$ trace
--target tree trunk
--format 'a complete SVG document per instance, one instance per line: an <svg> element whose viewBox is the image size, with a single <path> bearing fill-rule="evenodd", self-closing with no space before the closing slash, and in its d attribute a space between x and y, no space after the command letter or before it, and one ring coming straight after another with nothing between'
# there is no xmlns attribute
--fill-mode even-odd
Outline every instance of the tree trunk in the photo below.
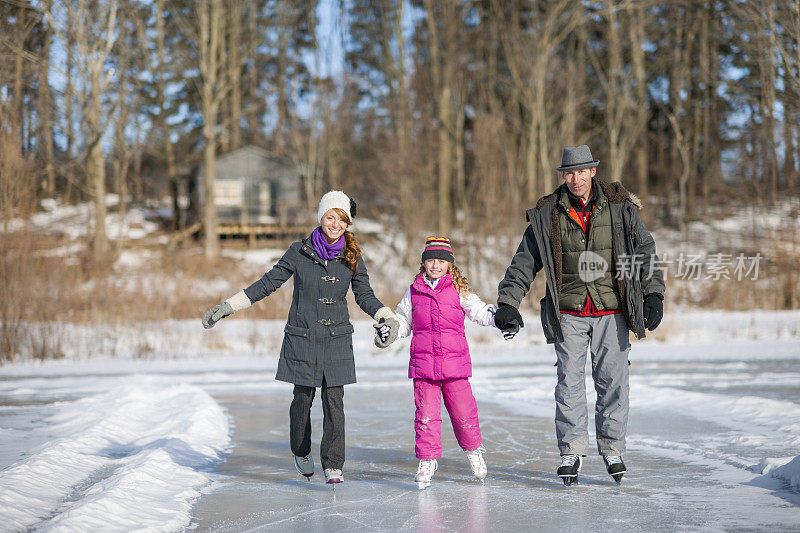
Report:
<svg viewBox="0 0 800 533"><path fill-rule="evenodd" d="M230 150L236 150L242 145L241 132L242 98L241 75L242 59L241 46L243 15L243 9L242 0L232 0L227 3L230 17L229 26L230 33L229 44L228 78L230 85Z"/></svg>
<svg viewBox="0 0 800 533"><path fill-rule="evenodd" d="M290 28L287 2L280 2L278 20L278 51L276 85L277 97L277 122L273 136L273 145L276 152L283 155L286 151L286 141L284 132L290 120L289 115L289 102L287 77L289 37Z"/></svg>
<svg viewBox="0 0 800 533"><path fill-rule="evenodd" d="M673 114L676 120L680 120L681 98L681 89L683 84L681 62L682 55L681 48L685 43L684 34L684 29L686 25L685 8L680 5L674 5L669 9L674 12L673 20L674 24L670 34L671 40L670 44L672 48L669 69L668 112ZM668 143L669 147L668 157L669 161L667 167L668 175L675 175L677 169L680 164L677 143L674 139ZM669 194L671 192L668 184L665 192Z"/></svg>
<svg viewBox="0 0 800 533"><path fill-rule="evenodd" d="M605 6L606 18L606 39L608 58L607 80L605 84L606 109L605 114L606 127L608 138L609 162L609 171L608 180L613 181L620 181L626 158L624 149L621 145L622 141L623 118L625 113L627 88L623 87L624 83L622 68L622 55L617 18L616 7L611 0L606 0Z"/></svg>
<svg viewBox="0 0 800 533"><path fill-rule="evenodd" d="M72 32L67 32L66 55L66 79L64 99L65 130L66 142L66 156L68 160L64 170L66 179L64 198L65 202L69 204L72 200L72 195L74 188L75 175L71 162L74 161L74 135L73 112L73 94L74 90L72 76L74 57L74 47L75 45ZM67 18L71 20L71 4L68 4L67 11ZM52 24L52 20L47 21Z"/></svg>
<svg viewBox="0 0 800 533"><path fill-rule="evenodd" d="M26 146L24 130L24 103L25 99L23 94L24 62L26 35L26 28L27 11L25 3L21 2L17 6L16 36L17 43L14 53L13 110L14 118L12 124L13 131L20 144L20 148L23 154Z"/></svg>
<svg viewBox="0 0 800 533"><path fill-rule="evenodd" d="M131 65L130 52L124 35L120 38L123 45L119 47L119 53L118 57L120 82L117 96L119 104L114 139L115 139L114 156L112 168L114 189L119 197L118 205L120 218L124 220L128 192L127 187L127 177L131 156L131 152L125 130L129 127L130 108L136 108L133 103L128 101L130 93L129 88L129 78ZM120 32L127 32L125 22L121 15L120 20Z"/></svg>
<svg viewBox="0 0 800 533"><path fill-rule="evenodd" d="M569 41L570 53L568 59L568 78L570 82L566 84L566 92L563 116L561 123L561 137L566 145L573 146L580 144L578 129L579 122L578 118L586 93L586 79L585 72L586 58L585 48L586 38L585 31L582 27L575 30L575 37Z"/></svg>
<svg viewBox="0 0 800 533"><path fill-rule="evenodd" d="M704 212L710 203L712 175L711 170L711 117L710 111L714 95L709 92L714 74L710 70L710 59L712 46L710 42L710 21L712 14L713 6L704 2L700 15L702 19L699 58L699 76L703 86L700 101L702 107L700 113L702 145L700 157L697 161L702 161L700 174L701 180L701 205Z"/></svg>
<svg viewBox="0 0 800 533"><path fill-rule="evenodd" d="M766 129L764 133L767 151L764 155L767 164L768 174L769 202L774 205L778 198L778 172L777 149L775 139L776 129L774 113L776 100L775 91L775 80L774 55L776 48L774 7L772 3L766 2L761 4L767 12L763 15L766 19L764 27L762 31L767 34L764 49L760 55L763 72L763 106L765 114L765 123Z"/></svg>
<svg viewBox="0 0 800 533"><path fill-rule="evenodd" d="M456 185L455 189L456 209L460 210L462 216L470 216L467 212L468 206L465 159L465 106L467 105L465 92L466 90L466 81L462 73L458 74L459 81L456 84L456 96L453 101L456 107L455 113L453 142L454 146L454 150Z"/></svg>
<svg viewBox="0 0 800 533"><path fill-rule="evenodd" d="M87 175L91 188L94 206L94 229L92 245L93 256L96 261L101 262L107 258L110 251L110 246L106 229L106 217L107 213L105 201L106 192L105 179L105 160L102 152L100 139L102 134L100 123L102 97L100 71L101 65L94 64L90 74L90 88L91 98L87 112L86 118L90 134L91 144L87 159Z"/></svg>
<svg viewBox="0 0 800 533"><path fill-rule="evenodd" d="M48 20L46 22L44 40L39 69L39 94L40 136L44 159L46 180L45 185L45 194L49 197L55 196L55 170L51 96L49 78L51 41L52 37L52 28ZM45 0L44 5L45 12L50 12L52 0Z"/></svg>
<svg viewBox="0 0 800 533"><path fill-rule="evenodd" d="M437 231L441 234L448 234L452 217L451 195L454 121L452 110L455 51L455 33L448 30L457 23L455 6L450 3L442 4L442 26L445 31L445 49L442 49L436 12L433 0L424 0L429 38L431 73L436 103L438 147L437 163L438 169L437 176L438 206Z"/></svg>
<svg viewBox="0 0 800 533"><path fill-rule="evenodd" d="M167 110L165 99L166 85L164 73L165 63L165 39L164 0L158 0L156 7L156 40L158 64L156 71L156 101L159 111L157 119L162 139L162 145L165 149L166 167L166 176L172 197L173 220L172 225L173 230L183 229L183 220L179 203L179 197L180 189L177 177L176 160L169 127L166 120Z"/></svg>
<svg viewBox="0 0 800 533"><path fill-rule="evenodd" d="M647 124L649 115L647 77L645 65L644 43L645 27L645 15L643 7L639 6L634 9L631 37L631 57L636 85L636 99L638 103L636 110L636 128L640 133L635 148L634 170L637 193L645 200L649 194L648 172L649 156L648 128Z"/></svg>
<svg viewBox="0 0 800 533"><path fill-rule="evenodd" d="M722 184L721 155L721 147L718 133L720 129L720 99L717 94L717 77L719 70L719 54L720 48L717 36L721 33L721 22L716 10L714 0L709 0L710 17L709 22L710 27L709 32L710 41L709 52L708 87L707 91L709 102L709 119L708 123L709 137L708 151L709 195Z"/></svg>
<svg viewBox="0 0 800 533"><path fill-rule="evenodd" d="M86 160L86 174L95 210L92 248L94 259L101 262L107 259L110 249L110 245L106 230L106 184L105 161L101 146L101 142L106 124L103 120L103 104L106 90L110 80L104 74L104 66L120 31L117 22L117 12L118 4L116 0L109 0L106 4L89 6L86 0L79 0L77 9L66 23L77 29L75 41L78 49L78 63L88 77L88 94L82 94L84 115L88 140L88 146ZM100 26L101 30L96 36L93 31L86 31L94 25Z"/></svg>
<svg viewBox="0 0 800 533"><path fill-rule="evenodd" d="M403 18L406 7L406 0L398 0L394 5L390 22L390 32L385 41L385 55L389 69L388 75L394 88L393 109L393 121L395 142L397 147L398 176L399 212L401 226L410 234L418 214L418 197L413 193L414 186L412 178L410 140L412 127L409 106L410 101L405 64L407 54L403 23ZM409 265L415 260L416 254L412 254L410 246L403 258L403 263ZM396 50L396 57L391 54L391 42L395 42Z"/></svg>
<svg viewBox="0 0 800 533"><path fill-rule="evenodd" d="M546 188L544 181L546 169L544 163L547 159L546 125L547 121L545 105L545 94L546 60L541 55L537 55L533 61L531 86L533 90L531 105L529 110L530 114L526 167L527 172L526 187L526 197L529 204L533 204Z"/></svg>
<svg viewBox="0 0 800 533"><path fill-rule="evenodd" d="M222 12L221 0L204 0L199 4L200 14L200 67L203 78L201 93L202 103L204 147L203 151L204 169L204 190L205 194L203 212L204 246L205 258L212 261L217 259L220 251L219 238L217 232L217 209L215 199L215 190L216 170L215 165L217 136L215 130L217 123L217 116L221 92L218 87L218 64L221 38Z"/></svg>
<svg viewBox="0 0 800 533"><path fill-rule="evenodd" d="M783 103L784 110L783 131L785 156L782 174L786 182L786 189L793 192L796 179L795 160L795 143L793 138L794 130L792 126L796 123L794 119L794 108L789 102L785 101ZM789 83L785 78L784 83Z"/></svg>

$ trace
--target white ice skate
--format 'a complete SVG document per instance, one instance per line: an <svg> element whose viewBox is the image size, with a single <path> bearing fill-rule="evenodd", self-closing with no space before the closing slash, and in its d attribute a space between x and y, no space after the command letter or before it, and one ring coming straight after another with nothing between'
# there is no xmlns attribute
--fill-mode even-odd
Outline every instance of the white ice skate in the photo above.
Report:
<svg viewBox="0 0 800 533"><path fill-rule="evenodd" d="M487 467L483 458L483 453L485 453L485 448L482 444L480 447L474 450L465 450L468 459L474 476L483 483L487 473Z"/></svg>
<svg viewBox="0 0 800 533"><path fill-rule="evenodd" d="M334 491L335 491L336 485L344 481L342 471L341 469L325 468L324 472L326 483L331 484Z"/></svg>
<svg viewBox="0 0 800 533"><path fill-rule="evenodd" d="M430 484L434 473L438 467L437 459L431 459L429 460L423 459L420 460L418 470L415 476L415 480L418 484L418 488L421 489L427 488Z"/></svg>
<svg viewBox="0 0 800 533"><path fill-rule="evenodd" d="M311 454L303 457L299 456L294 456L295 465L298 472L305 477L310 480L314 473L314 462Z"/></svg>

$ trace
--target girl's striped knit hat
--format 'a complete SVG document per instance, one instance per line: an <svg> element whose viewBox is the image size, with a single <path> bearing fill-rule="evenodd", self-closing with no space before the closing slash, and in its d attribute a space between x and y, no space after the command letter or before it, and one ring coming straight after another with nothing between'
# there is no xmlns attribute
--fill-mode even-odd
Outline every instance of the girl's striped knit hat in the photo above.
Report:
<svg viewBox="0 0 800 533"><path fill-rule="evenodd" d="M453 252L451 246L450 240L444 237L429 236L426 240L425 248L422 254L422 260L423 262L429 259L442 259L454 263L455 261Z"/></svg>

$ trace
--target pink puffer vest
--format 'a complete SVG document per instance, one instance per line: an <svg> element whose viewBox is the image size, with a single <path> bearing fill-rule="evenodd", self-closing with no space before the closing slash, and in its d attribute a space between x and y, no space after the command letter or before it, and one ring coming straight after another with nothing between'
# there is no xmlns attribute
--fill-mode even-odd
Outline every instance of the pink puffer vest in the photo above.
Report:
<svg viewBox="0 0 800 533"><path fill-rule="evenodd" d="M412 338L410 352L409 378L442 379L471 377L471 361L464 328L465 314L460 303L460 297L448 273L442 277L434 290L426 285L421 272L410 287L412 307Z"/></svg>

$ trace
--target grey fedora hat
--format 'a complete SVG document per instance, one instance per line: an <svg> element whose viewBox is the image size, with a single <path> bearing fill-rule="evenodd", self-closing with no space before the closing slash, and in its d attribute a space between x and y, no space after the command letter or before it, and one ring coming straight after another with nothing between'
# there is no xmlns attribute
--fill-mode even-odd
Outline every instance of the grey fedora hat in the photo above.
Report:
<svg viewBox="0 0 800 533"><path fill-rule="evenodd" d="M563 152L561 165L555 171L563 172L588 168L597 167L600 161L593 159L590 149L587 145L583 145L576 147L565 147Z"/></svg>

